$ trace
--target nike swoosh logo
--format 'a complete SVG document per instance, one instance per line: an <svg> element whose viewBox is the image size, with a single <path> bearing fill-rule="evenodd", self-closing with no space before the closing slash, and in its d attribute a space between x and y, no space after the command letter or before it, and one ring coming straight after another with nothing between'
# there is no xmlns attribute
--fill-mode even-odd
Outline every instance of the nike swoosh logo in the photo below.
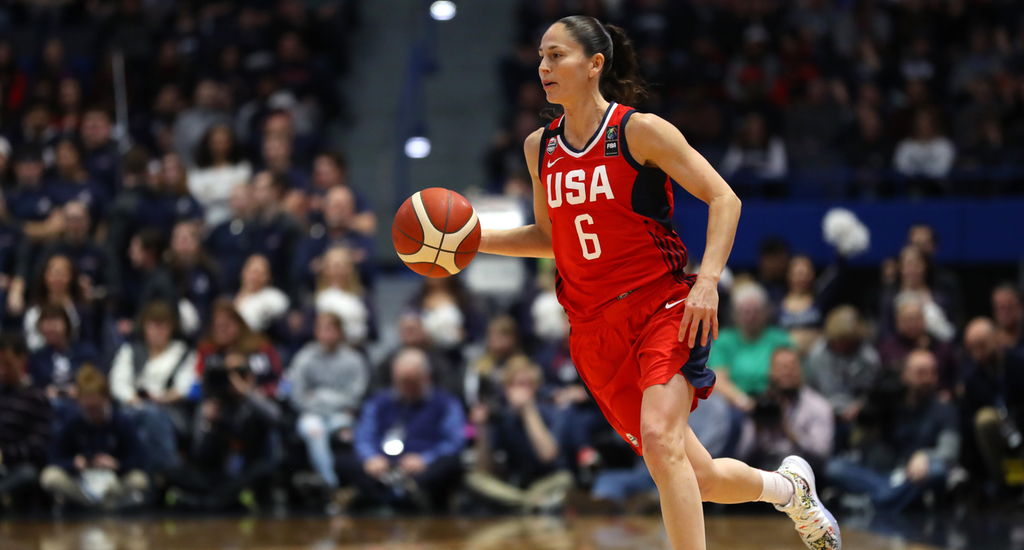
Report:
<svg viewBox="0 0 1024 550"><path fill-rule="evenodd" d="M556 163L566 157L558 157L560 158L553 160L555 161L550 161L547 163L547 167L549 168L553 166Z"/></svg>
<svg viewBox="0 0 1024 550"><path fill-rule="evenodd" d="M685 299L680 300L675 302L667 303L665 306L666 309L670 309L683 302L685 302Z"/></svg>

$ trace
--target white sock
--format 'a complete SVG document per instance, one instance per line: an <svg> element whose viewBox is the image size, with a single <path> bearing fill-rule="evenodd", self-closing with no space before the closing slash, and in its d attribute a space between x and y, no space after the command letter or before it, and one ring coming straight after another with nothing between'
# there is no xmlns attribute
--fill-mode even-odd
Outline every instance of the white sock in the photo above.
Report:
<svg viewBox="0 0 1024 550"><path fill-rule="evenodd" d="M784 505L788 505L791 501L795 492L795 488L793 482L788 478L777 472L770 472L759 470L763 483L762 492L756 501Z"/></svg>

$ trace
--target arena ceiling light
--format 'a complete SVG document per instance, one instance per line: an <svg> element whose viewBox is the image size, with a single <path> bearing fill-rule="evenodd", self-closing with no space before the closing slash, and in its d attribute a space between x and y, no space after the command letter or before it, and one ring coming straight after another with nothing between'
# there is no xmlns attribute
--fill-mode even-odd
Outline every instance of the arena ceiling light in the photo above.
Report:
<svg viewBox="0 0 1024 550"><path fill-rule="evenodd" d="M453 2L446 0L439 0L432 3L430 10L432 18L439 21L447 21L452 19L456 14L456 7Z"/></svg>
<svg viewBox="0 0 1024 550"><path fill-rule="evenodd" d="M404 149L407 156L416 159L426 158L431 152L431 143L429 139L422 136L416 136L410 138L406 141Z"/></svg>

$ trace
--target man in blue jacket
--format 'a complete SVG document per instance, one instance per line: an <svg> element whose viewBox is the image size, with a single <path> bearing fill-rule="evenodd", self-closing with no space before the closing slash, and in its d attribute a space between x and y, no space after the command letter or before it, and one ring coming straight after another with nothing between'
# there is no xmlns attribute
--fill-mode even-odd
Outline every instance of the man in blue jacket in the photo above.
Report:
<svg viewBox="0 0 1024 550"><path fill-rule="evenodd" d="M381 391L364 405L355 436L355 455L341 457L338 461L339 479L357 487L361 501L371 506L417 507L421 510L444 510L450 492L461 476L460 454L465 444L463 432L465 419L460 403L454 396L431 385L428 358L422 350L406 349L397 355L392 366L392 388Z"/></svg>
<svg viewBox="0 0 1024 550"><path fill-rule="evenodd" d="M80 410L57 434L51 457L51 465L44 469L40 481L43 488L53 495L58 504L69 502L86 507L121 508L142 503L149 484L148 477L142 470L144 455L135 424L117 409L111 400L106 378L95 368L87 366L79 370L76 377L77 397Z"/></svg>

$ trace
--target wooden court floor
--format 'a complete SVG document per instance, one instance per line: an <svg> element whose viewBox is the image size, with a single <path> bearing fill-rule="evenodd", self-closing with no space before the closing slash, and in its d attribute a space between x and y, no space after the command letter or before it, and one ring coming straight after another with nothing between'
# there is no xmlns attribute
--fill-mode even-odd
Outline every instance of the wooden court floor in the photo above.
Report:
<svg viewBox="0 0 1024 550"><path fill-rule="evenodd" d="M261 518L204 519L200 518L131 520L122 518L108 518L90 521L0 521L0 549L5 550L434 550L642 550L668 548L660 519L653 517L583 517L574 519L542 517L487 519L431 518L412 519L338 518L271 519ZM709 550L800 550L805 548L798 540L789 521L781 516L727 516L707 518L707 542ZM845 550L933 550L932 547L910 544L852 530L843 532Z"/></svg>

